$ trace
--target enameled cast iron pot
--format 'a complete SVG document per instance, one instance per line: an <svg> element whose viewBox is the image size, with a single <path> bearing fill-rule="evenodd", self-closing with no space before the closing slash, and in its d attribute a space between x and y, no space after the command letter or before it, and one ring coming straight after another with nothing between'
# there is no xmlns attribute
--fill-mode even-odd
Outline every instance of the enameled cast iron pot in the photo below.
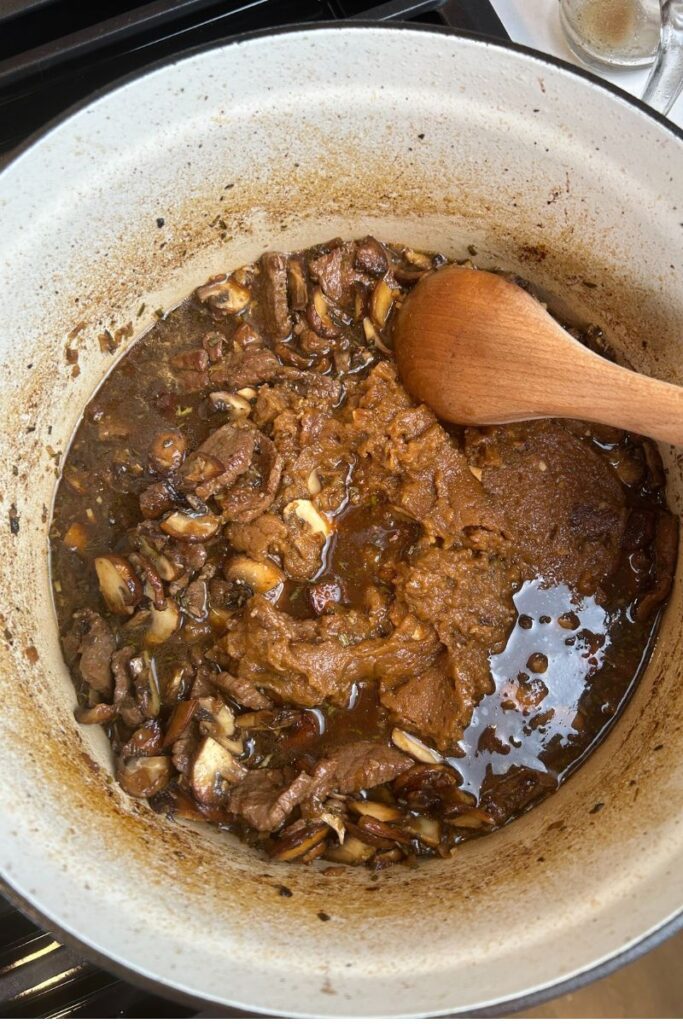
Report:
<svg viewBox="0 0 683 1024"><path fill-rule="evenodd" d="M100 729L79 727L73 719L74 693L60 654L48 575L47 533L57 468L86 401L125 346L210 274L247 262L266 248L295 249L332 236L376 235L461 256L474 243L484 264L512 268L563 300L575 316L604 325L620 353L638 369L683 384L681 242L683 214L683 144L671 125L591 77L518 47L506 47L447 31L398 26L338 24L248 36L151 69L99 96L32 140L0 176L0 403L0 625L0 869L20 905L96 960L198 999L286 1014L429 1014L525 1004L616 964L673 930L682 903L683 689L680 682L683 633L680 578L663 621L656 650L633 700L599 750L557 795L495 835L465 845L452 860L385 872L374 885L362 869L327 878L317 869L270 863L228 837L168 822L121 792L112 780L109 747ZM665 450L672 507L680 511L683 485L682 455ZM97 336L133 325L115 356L102 350ZM80 353L78 377L64 358L68 338Z"/></svg>

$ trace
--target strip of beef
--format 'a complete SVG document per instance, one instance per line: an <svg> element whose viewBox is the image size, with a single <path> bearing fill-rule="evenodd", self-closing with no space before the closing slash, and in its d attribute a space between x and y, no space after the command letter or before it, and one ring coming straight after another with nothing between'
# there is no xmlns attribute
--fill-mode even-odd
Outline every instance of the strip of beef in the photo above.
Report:
<svg viewBox="0 0 683 1024"><path fill-rule="evenodd" d="M272 607L264 597L256 595L252 600L248 612L223 639L222 645L239 664L239 675L276 694L280 699L306 706L314 706L327 699L335 704L345 705L351 685L362 680L380 679L403 682L428 668L439 654L441 646L434 632L411 615L406 615L388 637L371 637L350 643L353 634L341 633L337 637L323 638L330 626L323 620L298 620ZM376 625L368 620L368 628L373 630Z"/></svg>
<svg viewBox="0 0 683 1024"><path fill-rule="evenodd" d="M355 256L355 265L360 269L375 276L381 276L385 274L388 268L388 260L386 252L380 242L371 236L367 236L357 244Z"/></svg>
<svg viewBox="0 0 683 1024"><path fill-rule="evenodd" d="M355 243L341 243L328 253L317 256L309 261L309 270L313 278L319 282L325 295L335 304L343 306L347 305L352 297L352 291L354 280L358 276L354 269Z"/></svg>
<svg viewBox="0 0 683 1024"><path fill-rule="evenodd" d="M433 624L442 643L449 649L465 640L479 644L487 651L499 649L506 640L515 618L515 611L512 599L513 590L520 581L519 569L498 556L465 548L445 549L434 546L422 546L410 563L401 565L397 570L396 583L397 594L422 622Z"/></svg>
<svg viewBox="0 0 683 1024"><path fill-rule="evenodd" d="M173 508L176 500L166 480L159 480L149 485L140 495L139 501L142 514L145 519L156 519L161 517L163 513Z"/></svg>
<svg viewBox="0 0 683 1024"><path fill-rule="evenodd" d="M329 754L318 763L313 773L312 795L322 799L331 792L348 793L356 793L391 781L414 764L410 757L396 748L377 742L362 740L356 742L348 743Z"/></svg>
<svg viewBox="0 0 683 1024"><path fill-rule="evenodd" d="M679 520L671 513L663 509L658 511L655 523L655 535L653 547L653 559L650 584L644 595L639 598L636 607L636 618L640 621L647 621L667 598L672 588L678 550L679 534Z"/></svg>
<svg viewBox="0 0 683 1024"><path fill-rule="evenodd" d="M289 383L305 393L317 399L322 400L333 406L339 404L344 393L343 385L339 380L309 371L297 369L293 367L283 367L280 376L282 380Z"/></svg>
<svg viewBox="0 0 683 1024"><path fill-rule="evenodd" d="M467 450L471 460L481 467L483 488L498 502L505 505L508 520L514 533L516 546L534 572L550 581L564 581L586 593L593 593L616 568L625 527L626 513L623 487L612 469L594 448L573 434L560 422L538 420L480 431L468 431Z"/></svg>
<svg viewBox="0 0 683 1024"><path fill-rule="evenodd" d="M206 580L196 580L189 584L184 592L182 604L185 611L196 621L201 622L206 619L208 612L208 586Z"/></svg>
<svg viewBox="0 0 683 1024"><path fill-rule="evenodd" d="M518 814L520 810L539 800L557 787L557 780L553 775L522 766L516 766L503 776L494 781L494 785L482 793L481 808L491 814L498 825L502 824L514 814Z"/></svg>
<svg viewBox="0 0 683 1024"><path fill-rule="evenodd" d="M448 549L422 545L411 561L398 567L395 578L397 594L420 621L432 625L449 656L439 660L438 666L404 686L397 692L384 681L381 700L406 723L415 726L422 737L434 739L444 749L457 743L470 720L475 702L493 688L488 659L489 653L503 649L515 619L515 611L512 599L513 589L520 582L519 569L497 555L465 548Z"/></svg>
<svg viewBox="0 0 683 1024"><path fill-rule="evenodd" d="M227 529L226 534L231 544L238 550L246 553L251 557L259 561L263 560L271 554L279 553L287 537L287 528L281 519L271 513L264 513L247 524L240 523L230 524Z"/></svg>
<svg viewBox="0 0 683 1024"><path fill-rule="evenodd" d="M276 380L281 373L283 367L273 352L265 348L250 347L243 351L238 351L229 353L211 367L209 371L210 380L212 384L225 384L230 386L234 391L247 386L255 386Z"/></svg>
<svg viewBox="0 0 683 1024"><path fill-rule="evenodd" d="M186 477L191 473L198 456L208 456L216 460L223 468L208 480L196 486L195 491L198 497L205 501L210 497L231 487L241 475L247 471L251 464L259 433L248 426L240 428L228 422L213 432L185 462L180 474Z"/></svg>
<svg viewBox="0 0 683 1024"><path fill-rule="evenodd" d="M83 680L97 692L107 695L111 694L112 682L111 659L116 647L113 632L104 620L98 613L86 608L75 613L73 630L77 643L77 651L80 655L79 669Z"/></svg>
<svg viewBox="0 0 683 1024"><path fill-rule="evenodd" d="M278 488L282 471L283 461L272 441L253 426L228 423L215 430L186 460L181 470L182 488L186 493L194 489L197 497L204 501L213 497L221 508L226 519L240 523L247 523L259 517L272 503Z"/></svg>
<svg viewBox="0 0 683 1024"><path fill-rule="evenodd" d="M360 741L344 745L318 762L312 775L302 772L289 782L285 782L285 773L277 768L250 771L243 780L231 788L228 799L228 809L233 813L241 815L252 827L262 831L274 831L283 825L296 806L309 799L317 804L332 792L355 793L391 781L414 764L411 758L395 748L370 741Z"/></svg>
<svg viewBox="0 0 683 1024"><path fill-rule="evenodd" d="M131 644L119 649L112 657L111 664L115 682L114 691L114 704L124 723L134 729L143 722L144 716L138 706L134 696L134 684L131 669L131 662L137 650Z"/></svg>
<svg viewBox="0 0 683 1024"><path fill-rule="evenodd" d="M284 570L292 579L305 580L311 579L320 568L325 539L320 533L315 533L293 513L286 516L286 522L271 513L266 513L248 523L233 523L228 528L227 534L232 545L260 562L271 555L276 555L281 559Z"/></svg>
<svg viewBox="0 0 683 1024"><path fill-rule="evenodd" d="M267 697L249 680L233 676L227 672L221 672L214 679L215 686L243 706L252 710L266 710L273 707L272 701Z"/></svg>
<svg viewBox="0 0 683 1024"><path fill-rule="evenodd" d="M350 433L355 436L354 443L365 462L363 470L368 488L384 490L388 498L421 523L428 537L438 538L448 544L462 543L464 530L479 527L503 539L507 525L500 504L494 504L470 469L466 458L454 441L425 406L414 407L398 380L395 366L383 361L371 370L356 399L350 414Z"/></svg>
<svg viewBox="0 0 683 1024"><path fill-rule="evenodd" d="M283 461L272 441L257 430L255 440L253 458L249 469L241 475L235 484L226 491L216 497L226 518L239 523L248 523L257 518L269 508L275 497L282 473Z"/></svg>
<svg viewBox="0 0 683 1024"><path fill-rule="evenodd" d="M472 700L455 686L447 657L442 656L427 670L398 688L381 691L381 701L395 716L397 722L443 750L453 747L470 721L472 713ZM487 666L485 661L483 667L487 672Z"/></svg>
<svg viewBox="0 0 683 1024"><path fill-rule="evenodd" d="M311 790L312 778L303 771L289 783L285 783L284 771L276 769L263 769L248 772L245 778L230 789L228 801L228 808L230 812L241 815L250 826L260 831L270 832L280 828L297 805L308 796Z"/></svg>
<svg viewBox="0 0 683 1024"><path fill-rule="evenodd" d="M288 302L287 285L287 269L288 261L286 256L280 253L274 252L264 254L261 259L261 270L264 305L263 312L266 328L275 340L282 341L289 337L292 328Z"/></svg>
<svg viewBox="0 0 683 1024"><path fill-rule="evenodd" d="M344 290L344 285L342 279L342 246L333 249L328 253L320 255L309 262L309 270L313 278L319 282L326 296L336 303L341 303Z"/></svg>

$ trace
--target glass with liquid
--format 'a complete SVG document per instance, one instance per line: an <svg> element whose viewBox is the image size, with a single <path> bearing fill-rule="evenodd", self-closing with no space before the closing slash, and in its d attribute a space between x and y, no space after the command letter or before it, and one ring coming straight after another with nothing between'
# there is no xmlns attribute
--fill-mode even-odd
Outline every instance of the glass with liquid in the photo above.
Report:
<svg viewBox="0 0 683 1024"><path fill-rule="evenodd" d="M660 42L661 24L660 0L560 0L560 19L568 44L577 57L589 66L640 67L653 63Z"/></svg>

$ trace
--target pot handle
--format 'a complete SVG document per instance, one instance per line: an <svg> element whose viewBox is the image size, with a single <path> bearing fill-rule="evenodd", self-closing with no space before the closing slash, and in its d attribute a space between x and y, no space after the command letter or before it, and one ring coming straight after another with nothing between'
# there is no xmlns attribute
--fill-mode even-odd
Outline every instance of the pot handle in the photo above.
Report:
<svg viewBox="0 0 683 1024"><path fill-rule="evenodd" d="M683 0L660 0L662 25L660 43L656 59L643 94L644 101L662 114L667 114L676 100L683 86Z"/></svg>

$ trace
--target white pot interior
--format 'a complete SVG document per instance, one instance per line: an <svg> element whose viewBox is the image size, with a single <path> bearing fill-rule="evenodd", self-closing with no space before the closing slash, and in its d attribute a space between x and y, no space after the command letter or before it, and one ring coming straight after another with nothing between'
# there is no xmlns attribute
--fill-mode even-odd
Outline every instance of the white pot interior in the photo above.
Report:
<svg viewBox="0 0 683 1024"><path fill-rule="evenodd" d="M482 263L515 269L562 300L574 316L603 324L623 357L645 372L683 383L680 212L683 147L670 130L619 97L543 59L445 33L402 28L334 27L253 37L167 65L98 99L44 136L0 175L0 291L2 295L0 489L2 497L0 620L6 641L0 653L0 869L12 887L55 925L127 968L209 1000L288 1014L420 1014L477 1008L557 983L628 948L679 912L681 902L683 705L678 669L683 639L679 580L662 624L656 650L635 696L602 747L556 796L497 834L465 845L451 861L388 871L375 882L361 869L331 879L317 869L268 863L229 838L171 823L127 798L112 781L108 745L98 729L78 727L73 718L74 693L59 650L47 570L47 526L58 464L85 403L115 358L99 348L98 335L132 324L135 338L150 325L157 307L171 307L210 274L242 264L266 248L295 249L332 236L376 235L461 256L472 242ZM666 451L671 507L681 509L682 460ZM79 351L80 375L74 378L63 354L69 335Z"/></svg>

